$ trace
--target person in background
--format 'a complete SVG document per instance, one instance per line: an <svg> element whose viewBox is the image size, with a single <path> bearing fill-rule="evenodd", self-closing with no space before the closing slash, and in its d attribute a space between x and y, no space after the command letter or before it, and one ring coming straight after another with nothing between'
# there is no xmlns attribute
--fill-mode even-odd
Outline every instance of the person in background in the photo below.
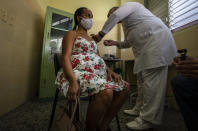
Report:
<svg viewBox="0 0 198 131"><path fill-rule="evenodd" d="M175 66L178 73L178 75L172 79L171 83L172 87L177 103L179 106L182 114L184 118L184 120L189 131L198 131L198 125L197 127L198 121L198 108L197 104L198 100L198 57L196 57L189 56L186 60L182 61L178 56L174 61Z"/></svg>
<svg viewBox="0 0 198 131"><path fill-rule="evenodd" d="M92 28L93 22L93 14L88 8L82 7L77 9L74 15L75 25L73 30L66 33L63 39L62 46L62 60L63 70L59 71L55 82L63 92L67 99L71 100L75 100L80 91L81 97L86 97L91 96L91 100L88 106L86 120L86 131L107 131L109 124L114 117L120 109L124 103L129 93L129 84L122 80L120 76L109 69L106 65L104 61L100 56L98 50L97 45L93 39L89 37L87 31Z"/></svg>
<svg viewBox="0 0 198 131"><path fill-rule="evenodd" d="M170 30L159 18L155 16L141 4L136 2L128 2L119 7L113 7L107 15L108 19L105 23L101 31L96 35L91 36L98 42L117 24L122 23L124 34L124 41L120 42L115 41L111 40L105 40L103 45L110 46L116 46L121 49L124 48L128 48L132 47L135 58L135 62L133 71L137 75L138 95L134 109L124 110L125 114L137 116L135 120L127 123L126 125L129 129L142 130L151 128L155 125L161 124L164 106L167 79L168 65L172 64L173 60L177 56L177 51L175 43Z"/></svg>

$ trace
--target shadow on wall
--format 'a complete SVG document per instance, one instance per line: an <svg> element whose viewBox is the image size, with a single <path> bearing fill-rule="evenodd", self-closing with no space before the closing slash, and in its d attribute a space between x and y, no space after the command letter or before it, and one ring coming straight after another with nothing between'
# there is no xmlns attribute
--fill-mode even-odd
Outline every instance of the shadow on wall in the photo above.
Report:
<svg viewBox="0 0 198 131"><path fill-rule="evenodd" d="M0 48L0 61L1 59L0 68L0 82L1 86L0 91L0 115L1 115L12 110L18 106L22 104L33 97L36 96L36 92L38 92L40 71L40 66L42 45L44 26L44 12L43 10L36 1L32 1L20 0L10 2L6 0L1 0L0 9L0 16L3 17L4 21L0 17L0 31L1 29L0 36L1 41Z"/></svg>
<svg viewBox="0 0 198 131"><path fill-rule="evenodd" d="M43 18L40 14L36 14L35 17L36 18L34 22L33 32L37 32L33 34L32 44L30 60L30 65L29 69L33 69L31 70L30 70L29 74L33 73L29 79L29 85L30 89L27 94L29 96L34 97L35 95L38 96L39 87L40 73L41 58L42 52L43 37L44 31L44 23ZM35 53L36 52L38 53ZM34 70L36 71L33 71Z"/></svg>

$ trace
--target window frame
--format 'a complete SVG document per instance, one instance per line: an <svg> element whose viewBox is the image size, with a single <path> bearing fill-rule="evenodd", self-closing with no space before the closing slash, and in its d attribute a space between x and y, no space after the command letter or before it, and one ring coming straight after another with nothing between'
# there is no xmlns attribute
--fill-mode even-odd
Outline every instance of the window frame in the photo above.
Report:
<svg viewBox="0 0 198 131"><path fill-rule="evenodd" d="M173 33L184 29L192 26L196 24L198 24L198 17L197 19L193 21L183 25L173 29L171 29L170 28L170 11L168 6L168 11L169 25L169 29L172 31L170 32L174 32ZM169 3L168 1L168 5L169 7Z"/></svg>

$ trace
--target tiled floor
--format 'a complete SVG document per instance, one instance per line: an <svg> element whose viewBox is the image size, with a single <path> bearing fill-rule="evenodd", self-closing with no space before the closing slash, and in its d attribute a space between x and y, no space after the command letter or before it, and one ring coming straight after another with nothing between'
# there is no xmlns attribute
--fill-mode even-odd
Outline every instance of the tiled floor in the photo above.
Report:
<svg viewBox="0 0 198 131"><path fill-rule="evenodd" d="M19 107L12 111L0 117L0 131L46 131L48 126L50 115L52 105L53 101L48 101L42 102L38 100L32 100ZM170 109L165 109L164 117L163 120L163 124L160 126L158 126L154 129L151 131L187 131L187 130L184 124L183 119L180 113ZM127 129L126 130L125 123L130 121L134 119L133 117L123 114L122 110L125 109L132 107L132 105L130 105L128 100L127 100L119 113L119 117L122 131L131 131ZM81 106L83 113L84 116L86 111L88 101L81 101ZM117 127L116 122L114 119L111 124L111 127L113 131L117 131ZM61 100L60 99L59 104L63 104L65 100Z"/></svg>

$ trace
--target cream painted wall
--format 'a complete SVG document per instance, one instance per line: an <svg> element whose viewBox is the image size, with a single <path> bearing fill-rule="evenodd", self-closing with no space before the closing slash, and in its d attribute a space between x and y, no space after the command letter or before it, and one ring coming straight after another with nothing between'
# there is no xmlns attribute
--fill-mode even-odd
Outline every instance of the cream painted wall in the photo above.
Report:
<svg viewBox="0 0 198 131"><path fill-rule="evenodd" d="M42 12L45 16L47 6L49 1L50 0L36 0L36 1L40 7L42 11Z"/></svg>
<svg viewBox="0 0 198 131"><path fill-rule="evenodd" d="M198 57L198 36L197 38L198 30L198 24L192 26L176 32L174 33L173 34L176 44L177 48L180 49L186 48L188 51L187 55L192 56ZM174 109L179 110L179 109L175 101L174 95L173 95L171 87L171 81L172 79L177 73L174 67L172 65L169 69L168 79L167 86L168 84L167 93L167 98L169 102L171 107Z"/></svg>
<svg viewBox="0 0 198 131"><path fill-rule="evenodd" d="M94 16L94 24L93 28L89 31L89 34L95 34L102 29L102 25L103 26L105 21L107 18L107 14L110 8L114 6L118 6L119 5L119 1L115 0L85 0L87 1L81 0L49 0L48 6L49 6L63 10L74 14L75 10L80 7L85 7L90 8ZM106 47L103 45L103 41L102 41L98 44L99 52L100 50L100 55L102 56L106 53L116 54L116 47ZM112 39L117 40L118 36L117 38L117 26L115 26L108 35L105 36L104 39Z"/></svg>
<svg viewBox="0 0 198 131"><path fill-rule="evenodd" d="M176 44L178 49L181 49L186 48L188 51L187 55L195 56L198 57L198 36L197 38L198 34L198 24L194 25L188 28L178 31L174 33L173 34L173 35L175 39Z"/></svg>
<svg viewBox="0 0 198 131"><path fill-rule="evenodd" d="M0 86L1 84L0 93L0 115L1 115L9 111L22 104L31 98L36 95L36 92L38 88L39 75L40 65L40 60L41 52L44 20L43 17L43 13L41 9L37 3L33 0L12 0L12 2L5 0L1 0L0 9L0 43Z"/></svg>

